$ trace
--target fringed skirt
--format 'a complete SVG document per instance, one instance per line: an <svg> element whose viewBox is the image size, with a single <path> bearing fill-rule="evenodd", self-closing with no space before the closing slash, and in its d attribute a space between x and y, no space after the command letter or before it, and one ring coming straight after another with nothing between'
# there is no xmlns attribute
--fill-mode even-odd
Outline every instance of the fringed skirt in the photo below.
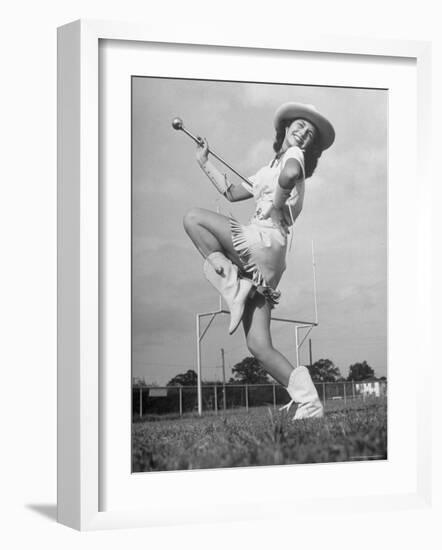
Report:
<svg viewBox="0 0 442 550"><path fill-rule="evenodd" d="M243 275L251 279L257 291L265 297L272 307L278 303L280 296L280 291L276 290L286 266L286 259L287 237L276 227L263 224L253 220L247 225L242 225L231 216L230 221L233 245L242 263Z"/></svg>

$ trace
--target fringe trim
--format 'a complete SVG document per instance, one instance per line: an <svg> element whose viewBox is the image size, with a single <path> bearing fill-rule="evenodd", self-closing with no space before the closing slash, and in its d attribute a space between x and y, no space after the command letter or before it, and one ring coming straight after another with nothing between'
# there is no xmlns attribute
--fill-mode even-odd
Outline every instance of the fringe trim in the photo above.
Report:
<svg viewBox="0 0 442 550"><path fill-rule="evenodd" d="M237 221L237 220L230 215L230 222L233 246L238 254L241 261L243 270L248 278L251 278L253 284L256 288L257 292L264 296L272 308L279 303L281 292L272 288L267 282L257 266L251 259L251 253L243 233L241 225Z"/></svg>

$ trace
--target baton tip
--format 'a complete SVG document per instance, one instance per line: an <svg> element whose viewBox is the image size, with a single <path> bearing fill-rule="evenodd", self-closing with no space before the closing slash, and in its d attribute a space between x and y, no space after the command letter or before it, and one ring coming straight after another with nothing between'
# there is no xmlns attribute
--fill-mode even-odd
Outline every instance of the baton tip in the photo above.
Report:
<svg viewBox="0 0 442 550"><path fill-rule="evenodd" d="M172 122L172 126L175 130L179 130L182 129L183 125L182 119L178 117L175 117Z"/></svg>

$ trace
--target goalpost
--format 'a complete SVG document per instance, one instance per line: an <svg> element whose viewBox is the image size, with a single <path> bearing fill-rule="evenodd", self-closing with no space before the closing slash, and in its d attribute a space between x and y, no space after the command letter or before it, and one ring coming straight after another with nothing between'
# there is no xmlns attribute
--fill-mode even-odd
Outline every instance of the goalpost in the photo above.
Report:
<svg viewBox="0 0 442 550"><path fill-rule="evenodd" d="M198 313L196 315L196 335L197 357L197 388L198 414L202 416L202 402L201 347L201 342L213 322L218 315L229 315L229 311L223 308L222 299L220 295L218 309L214 311ZM311 244L312 260L313 290L314 304L314 321L303 321L289 318L271 317L271 321L283 322L295 325L295 349L296 367L299 367L299 351L301 347L314 327L319 326L317 300L316 275L316 270L313 240ZM206 317L211 317L202 332L201 331L201 320ZM300 341L299 330L308 329Z"/></svg>

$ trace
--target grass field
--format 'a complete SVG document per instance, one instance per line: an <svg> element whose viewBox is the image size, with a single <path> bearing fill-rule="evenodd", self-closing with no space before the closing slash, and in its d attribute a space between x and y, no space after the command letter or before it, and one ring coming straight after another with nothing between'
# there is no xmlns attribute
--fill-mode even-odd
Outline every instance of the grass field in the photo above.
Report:
<svg viewBox="0 0 442 550"><path fill-rule="evenodd" d="M268 407L261 407L245 411L230 411L216 415L210 414L200 417L193 415L181 418L161 418L139 421L133 424L132 432L133 458L133 472L183 470L191 469L333 462L387 459L387 404L384 398L344 403L327 403L325 418L290 422L293 413L287 415Z"/></svg>

